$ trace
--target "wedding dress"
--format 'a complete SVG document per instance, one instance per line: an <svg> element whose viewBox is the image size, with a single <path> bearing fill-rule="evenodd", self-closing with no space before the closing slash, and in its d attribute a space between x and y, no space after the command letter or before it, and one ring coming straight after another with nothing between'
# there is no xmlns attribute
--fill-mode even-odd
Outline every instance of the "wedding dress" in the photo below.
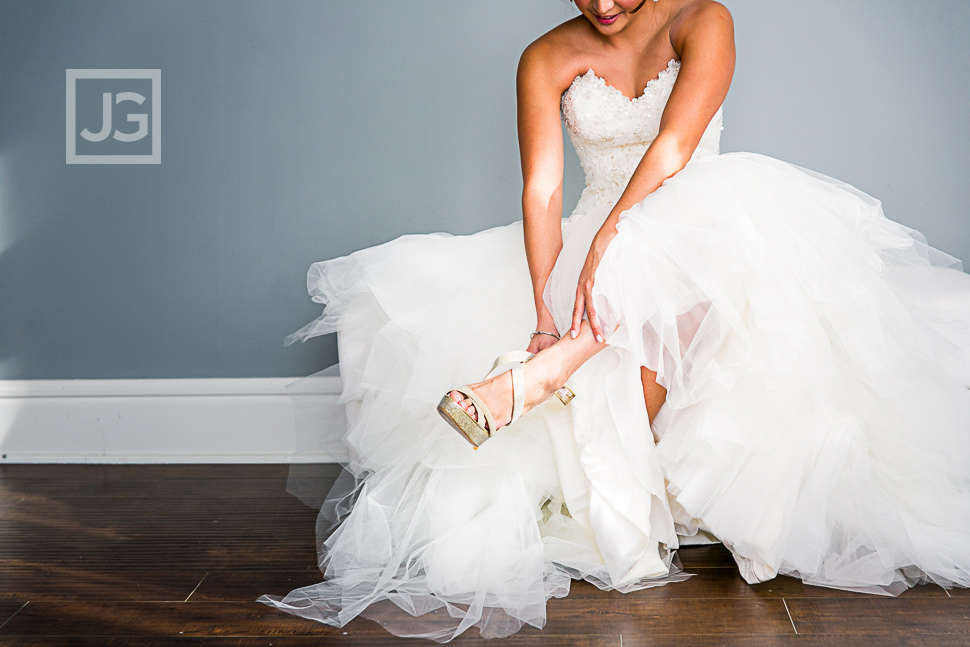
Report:
<svg viewBox="0 0 970 647"><path fill-rule="evenodd" d="M343 389L336 407L326 414L326 450L344 453L342 478L319 500L318 547L324 582L258 601L338 627L359 615L378 621L392 633L446 642L474 625L486 638L512 634L526 624L543 627L547 599L567 595L571 579L583 578L602 588L626 592L685 579L674 551L685 543L723 541L749 583L786 573L816 585L893 595L918 582L970 587L970 281L959 260L929 246L918 232L884 217L880 202L844 183L775 159L751 153L718 154L723 114L718 110L686 167L624 214L595 274L593 301L609 346L583 365L568 381L577 396L568 407L551 398L475 450L437 415L435 405L446 390L481 379L498 353L525 348L536 321L521 220L461 237L443 233L411 235L310 266L308 292L326 308L321 316L286 339L287 344L336 331ZM559 331L568 331L579 273L592 240L654 137L681 64L676 59L632 101L591 71L577 77L561 98L562 117L585 172L586 186L572 214L562 222L563 247L543 294ZM640 366L653 369L668 398L650 427L640 384Z"/></svg>

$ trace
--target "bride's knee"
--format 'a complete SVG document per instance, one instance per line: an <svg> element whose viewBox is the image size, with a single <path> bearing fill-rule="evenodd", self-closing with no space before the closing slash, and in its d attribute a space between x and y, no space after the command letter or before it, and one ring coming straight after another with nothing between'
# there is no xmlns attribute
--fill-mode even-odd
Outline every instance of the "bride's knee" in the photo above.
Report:
<svg viewBox="0 0 970 647"><path fill-rule="evenodd" d="M665 401L667 389L656 382L657 373L645 367L641 366L641 381L643 389L644 399L650 422L651 424Z"/></svg>

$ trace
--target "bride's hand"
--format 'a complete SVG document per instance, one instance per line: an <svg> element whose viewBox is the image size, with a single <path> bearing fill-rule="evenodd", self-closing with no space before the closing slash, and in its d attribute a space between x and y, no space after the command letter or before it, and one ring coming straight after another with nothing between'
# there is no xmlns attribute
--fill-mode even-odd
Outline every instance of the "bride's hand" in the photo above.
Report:
<svg viewBox="0 0 970 647"><path fill-rule="evenodd" d="M575 338L579 333L584 312L586 314L597 342L602 343L604 339L601 326L593 309L591 295L594 282L594 274L609 243L617 233L614 227L611 231L602 229L598 231L592 242L583 268L580 274L573 313L572 325L570 331L571 337Z"/></svg>
<svg viewBox="0 0 970 647"><path fill-rule="evenodd" d="M538 335L534 335L530 341L527 351L534 354L554 344L558 341L556 338L549 335L540 334ZM538 330L553 332L555 331L555 327L539 327Z"/></svg>
<svg viewBox="0 0 970 647"><path fill-rule="evenodd" d="M553 333L556 337L546 334L539 334L533 335L528 346L527 351L534 354L538 353L539 351L555 344L558 340L559 333L553 321L552 315L543 307L542 311L537 316L537 326L535 330Z"/></svg>

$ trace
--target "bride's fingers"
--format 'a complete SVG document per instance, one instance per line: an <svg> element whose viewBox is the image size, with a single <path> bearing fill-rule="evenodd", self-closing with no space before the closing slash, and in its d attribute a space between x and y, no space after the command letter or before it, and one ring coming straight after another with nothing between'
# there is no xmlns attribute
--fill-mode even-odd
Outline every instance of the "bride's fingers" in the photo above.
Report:
<svg viewBox="0 0 970 647"><path fill-rule="evenodd" d="M591 284L586 287L584 296L584 300L586 304L586 313L593 335L597 342L602 343L604 339L602 329L594 308L592 296L592 286Z"/></svg>
<svg viewBox="0 0 970 647"><path fill-rule="evenodd" d="M572 323L570 331L571 338L576 338L581 327L582 316L585 310L585 295L581 289L577 289L577 296L573 312Z"/></svg>
<svg viewBox="0 0 970 647"><path fill-rule="evenodd" d="M587 316L596 341L602 343L604 339L601 327L599 323L592 305L592 300L588 298L587 302L590 304L586 309Z"/></svg>

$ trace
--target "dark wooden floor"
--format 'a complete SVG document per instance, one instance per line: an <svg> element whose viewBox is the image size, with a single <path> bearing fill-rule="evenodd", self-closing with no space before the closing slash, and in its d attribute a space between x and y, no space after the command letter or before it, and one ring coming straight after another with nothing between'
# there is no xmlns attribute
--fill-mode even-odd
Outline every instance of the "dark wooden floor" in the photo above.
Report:
<svg viewBox="0 0 970 647"><path fill-rule="evenodd" d="M316 512L285 492L286 465L4 465L0 467L0 646L65 645L221 645L285 646L435 644L429 641L395 639L374 622L359 618L340 629L289 615L254 601L262 593L282 594L323 579L315 564L314 527ZM868 644L970 645L970 596L965 588L948 592L936 586L919 586L893 599L807 586L787 577L753 587L744 583L723 546L704 546L679 551L685 570L698 574L687 581L628 594L601 591L584 582L574 582L569 597L549 600L547 625L542 631L528 626L501 645L602 645L629 647L640 645L845 645ZM485 643L472 629L451 644Z"/></svg>

